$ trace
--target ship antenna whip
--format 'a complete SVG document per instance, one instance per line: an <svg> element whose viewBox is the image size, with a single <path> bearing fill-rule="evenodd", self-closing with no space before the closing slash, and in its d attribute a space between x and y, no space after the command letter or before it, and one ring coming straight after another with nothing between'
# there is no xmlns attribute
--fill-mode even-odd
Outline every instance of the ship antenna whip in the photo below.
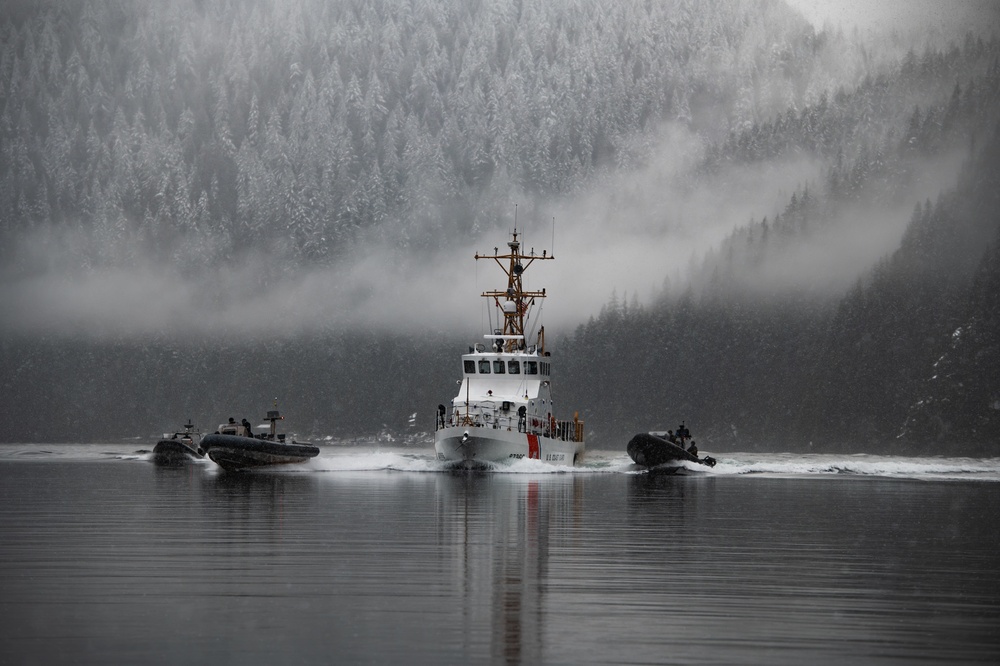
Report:
<svg viewBox="0 0 1000 666"><path fill-rule="evenodd" d="M554 248L554 234L555 222L555 218L553 215L552 220L552 232L551 253L553 257L555 255Z"/></svg>
<svg viewBox="0 0 1000 666"><path fill-rule="evenodd" d="M484 322L482 320L488 318L488 308L484 307L484 308L481 312L481 329ZM475 282L477 290L479 290L478 283L478 268L479 264L477 260L475 263ZM478 259L478 250L476 255Z"/></svg>

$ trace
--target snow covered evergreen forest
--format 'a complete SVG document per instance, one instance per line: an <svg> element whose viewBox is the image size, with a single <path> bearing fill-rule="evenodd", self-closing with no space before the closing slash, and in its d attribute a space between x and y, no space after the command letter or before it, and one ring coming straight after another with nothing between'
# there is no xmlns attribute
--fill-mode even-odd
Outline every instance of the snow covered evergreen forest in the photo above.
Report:
<svg viewBox="0 0 1000 666"><path fill-rule="evenodd" d="M460 354L479 332L472 250L502 243L515 218L548 244L550 219L558 224L556 267L544 276L553 299L570 303L550 326L559 407L585 418L591 447L619 449L634 431L689 424L702 449L995 453L1000 437L1000 44L997 34L817 28L779 0L600 2L596 0L233 1L41 2L7 0L0 11L0 291L8 310L0 327L0 378L5 440L86 441L157 434L190 418L207 428L231 416L260 417L275 395L301 437L407 434L430 429L435 408L454 394Z"/></svg>

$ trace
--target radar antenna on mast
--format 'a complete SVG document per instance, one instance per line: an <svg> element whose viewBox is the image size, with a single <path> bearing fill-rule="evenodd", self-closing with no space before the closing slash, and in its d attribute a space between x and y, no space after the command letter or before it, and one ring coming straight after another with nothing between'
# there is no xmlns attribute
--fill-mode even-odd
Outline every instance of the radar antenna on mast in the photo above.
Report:
<svg viewBox="0 0 1000 666"><path fill-rule="evenodd" d="M544 289L538 291L530 290L526 291L523 287L523 275L535 260L554 259L545 250L540 257L534 254L526 255L522 253L516 227L508 244L509 252L501 255L499 248L495 248L492 255L475 254L475 259L493 259L508 276L507 288L502 291L498 290L482 292L482 297L492 300L503 316L503 326L499 335L495 337L501 345L501 349L508 352L525 348L525 323L528 313L536 298L545 298L546 294ZM540 331L540 343L543 338Z"/></svg>

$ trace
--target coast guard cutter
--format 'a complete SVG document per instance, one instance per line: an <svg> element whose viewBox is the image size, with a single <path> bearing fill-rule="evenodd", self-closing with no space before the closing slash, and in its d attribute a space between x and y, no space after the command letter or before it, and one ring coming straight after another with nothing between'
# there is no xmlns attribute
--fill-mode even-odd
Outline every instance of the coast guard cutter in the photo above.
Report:
<svg viewBox="0 0 1000 666"><path fill-rule="evenodd" d="M585 451L584 424L576 414L569 420L559 419L553 405L551 390L553 359L546 347L544 327L539 327L530 344L526 327L534 323L531 315L533 306L546 296L545 291L525 291L522 281L524 274L535 261L554 259L547 251L523 253L516 228L504 254L496 247L493 254L475 255L476 260L493 260L507 275L507 288L480 294L489 302L495 318L488 333L462 357L462 376L458 393L447 405L439 404L435 432L435 448L438 459L471 466L528 458L555 464L572 465L581 459Z"/></svg>

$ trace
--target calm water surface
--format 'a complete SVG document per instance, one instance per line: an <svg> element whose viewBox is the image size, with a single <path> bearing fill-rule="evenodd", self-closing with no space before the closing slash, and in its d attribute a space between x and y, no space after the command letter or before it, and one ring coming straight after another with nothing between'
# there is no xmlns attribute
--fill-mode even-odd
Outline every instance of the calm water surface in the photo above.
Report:
<svg viewBox="0 0 1000 666"><path fill-rule="evenodd" d="M344 663L454 664L859 663L998 663L1000 653L1000 461L856 457L723 456L716 470L683 476L640 473L622 453L592 454L584 468L556 470L526 461L504 472L448 472L433 461L432 452L330 448L308 465L261 473L225 474L208 461L161 469L127 446L0 446L0 663L261 664Z"/></svg>

